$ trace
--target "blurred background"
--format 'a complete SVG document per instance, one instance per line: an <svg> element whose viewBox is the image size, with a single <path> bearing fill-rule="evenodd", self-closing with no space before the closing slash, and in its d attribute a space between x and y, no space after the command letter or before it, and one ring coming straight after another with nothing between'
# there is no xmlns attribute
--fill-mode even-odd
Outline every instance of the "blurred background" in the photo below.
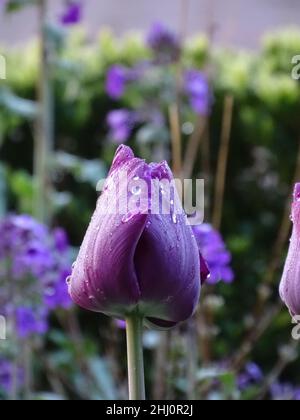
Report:
<svg viewBox="0 0 300 420"><path fill-rule="evenodd" d="M145 330L144 338L147 396L154 399L300 399L299 354L298 342L292 338L291 317L278 298L278 288L290 236L290 208L293 183L300 180L300 72L291 60L300 53L299 1L293 0L236 1L154 0L150 3L145 0L102 1L2 0L0 4L0 317L0 328L6 327L6 340L0 339L0 399L127 399L127 381L124 325L121 321L86 312L73 306L68 297L66 282L96 203L96 183L108 173L116 147L123 142L130 145L138 155L150 161L167 159L178 177L205 178L206 196L205 223L197 229L198 244L209 265L212 274L203 290L200 307L192 320L171 331Z"/></svg>

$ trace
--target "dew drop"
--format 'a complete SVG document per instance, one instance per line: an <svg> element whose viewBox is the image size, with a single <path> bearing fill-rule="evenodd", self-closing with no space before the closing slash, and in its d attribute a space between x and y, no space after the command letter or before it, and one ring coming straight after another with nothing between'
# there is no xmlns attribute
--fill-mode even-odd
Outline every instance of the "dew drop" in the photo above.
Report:
<svg viewBox="0 0 300 420"><path fill-rule="evenodd" d="M140 179L139 176L135 176L133 179L134 181L138 181Z"/></svg>
<svg viewBox="0 0 300 420"><path fill-rule="evenodd" d="M76 261L75 262L74 261L72 265L72 269L73 271L76 265Z"/></svg>
<svg viewBox="0 0 300 420"><path fill-rule="evenodd" d="M128 214L124 215L122 219L122 223L126 223L130 221L137 213L135 213L129 212Z"/></svg>
<svg viewBox="0 0 300 420"><path fill-rule="evenodd" d="M94 300L96 298L92 295L88 295L90 296L88 297L90 300Z"/></svg>
<svg viewBox="0 0 300 420"><path fill-rule="evenodd" d="M139 195L141 193L141 189L140 186L136 186L132 187L131 191L133 195Z"/></svg>
<svg viewBox="0 0 300 420"><path fill-rule="evenodd" d="M173 223L176 224L177 224L177 217L175 213L173 213L172 218Z"/></svg>
<svg viewBox="0 0 300 420"><path fill-rule="evenodd" d="M164 189L162 188L164 187L160 187L160 192L163 196L164 195L166 194Z"/></svg>
<svg viewBox="0 0 300 420"><path fill-rule="evenodd" d="M71 283L71 276L68 276L66 279L66 284L69 286Z"/></svg>

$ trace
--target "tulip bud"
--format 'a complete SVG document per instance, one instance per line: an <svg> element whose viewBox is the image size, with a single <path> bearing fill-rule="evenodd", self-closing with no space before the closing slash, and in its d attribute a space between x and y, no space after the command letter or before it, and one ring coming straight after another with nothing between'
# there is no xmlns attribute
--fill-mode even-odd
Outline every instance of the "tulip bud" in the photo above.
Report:
<svg viewBox="0 0 300 420"><path fill-rule="evenodd" d="M200 276L201 264L197 244L175 190L172 197L161 187L173 182L173 175L166 162L146 164L144 160L135 158L130 148L125 146L119 146L102 193L98 200L97 207L83 242L69 282L69 292L75 303L88 310L101 312L121 319L136 310L151 323L161 327L170 327L189 318L193 314L199 299L201 285ZM153 212L155 197L159 197L159 211ZM202 270L207 276L207 269L204 265ZM164 211L169 206L170 212Z"/></svg>
<svg viewBox="0 0 300 420"><path fill-rule="evenodd" d="M293 230L290 245L280 286L280 296L287 306L293 316L300 315L300 182L295 187L291 219L293 223Z"/></svg>

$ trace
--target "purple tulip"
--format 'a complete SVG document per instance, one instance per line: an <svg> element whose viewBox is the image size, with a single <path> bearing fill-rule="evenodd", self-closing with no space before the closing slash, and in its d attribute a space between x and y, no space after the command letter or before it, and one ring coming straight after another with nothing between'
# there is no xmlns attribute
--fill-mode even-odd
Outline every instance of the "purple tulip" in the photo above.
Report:
<svg viewBox="0 0 300 420"><path fill-rule="evenodd" d="M151 323L161 327L170 327L189 318L193 313L198 303L201 285L199 249L175 191L172 201L161 187L162 182L172 183L173 176L166 162L146 164L144 160L136 158L129 147L121 145L117 151L102 194L98 200L97 207L83 242L69 282L69 292L75 303L88 310L105 313L120 318L134 310L138 310ZM162 206L170 205L171 210L169 214L160 211L154 214L153 209L154 196L158 196ZM124 203L128 200L138 200L135 210L124 210ZM130 185L142 181L145 186L156 185L157 189L149 191L137 186L130 187ZM174 200L177 204L175 212ZM126 182L122 182L126 175Z"/></svg>
<svg viewBox="0 0 300 420"><path fill-rule="evenodd" d="M293 223L293 230L288 254L280 286L280 296L289 309L292 315L300 315L300 239L300 183L297 183L295 187L291 218Z"/></svg>

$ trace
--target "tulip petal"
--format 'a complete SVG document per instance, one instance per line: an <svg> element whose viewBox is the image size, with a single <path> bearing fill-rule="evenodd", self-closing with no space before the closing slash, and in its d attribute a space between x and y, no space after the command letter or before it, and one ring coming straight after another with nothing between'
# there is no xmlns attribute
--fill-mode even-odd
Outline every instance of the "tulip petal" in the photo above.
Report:
<svg viewBox="0 0 300 420"><path fill-rule="evenodd" d="M201 282L200 277L200 264L198 246L181 206L181 214L177 211L170 214L150 214L144 231L136 249L135 264L141 295L141 302L140 306L148 318L152 318L151 322L155 323L154 318L159 318L158 324L169 320L172 324L183 321L190 317L194 311L199 299ZM172 177L171 172L166 163L162 163L150 169L157 178ZM179 198L174 190L174 201L178 204ZM169 198L162 197L162 201Z"/></svg>
<svg viewBox="0 0 300 420"><path fill-rule="evenodd" d="M282 299L288 307L292 315L300 315L300 243L300 184L296 184L294 195L294 201L292 205L292 211L293 231L290 243L290 245L280 286L280 295Z"/></svg>
<svg viewBox="0 0 300 420"><path fill-rule="evenodd" d="M87 232L74 267L69 286L69 291L74 301L85 309L117 315L122 315L138 302L140 295L140 291L134 267L134 258L136 247L144 229L147 219L147 214L135 213L124 221L124 216L115 211L116 206L120 204L115 191L110 189L111 184L107 183L102 194L98 200L97 207ZM145 168L144 161L134 158L129 148L121 147L118 151L111 170L109 180L113 181L121 169L127 172L128 180L144 172ZM127 191L118 191L120 197L126 197ZM127 188L127 184L118 183L119 189Z"/></svg>
<svg viewBox="0 0 300 420"><path fill-rule="evenodd" d="M203 285L209 277L210 275L210 271L206 262L201 253L199 253L200 255L200 268L201 268L200 272L201 280L201 284Z"/></svg>

